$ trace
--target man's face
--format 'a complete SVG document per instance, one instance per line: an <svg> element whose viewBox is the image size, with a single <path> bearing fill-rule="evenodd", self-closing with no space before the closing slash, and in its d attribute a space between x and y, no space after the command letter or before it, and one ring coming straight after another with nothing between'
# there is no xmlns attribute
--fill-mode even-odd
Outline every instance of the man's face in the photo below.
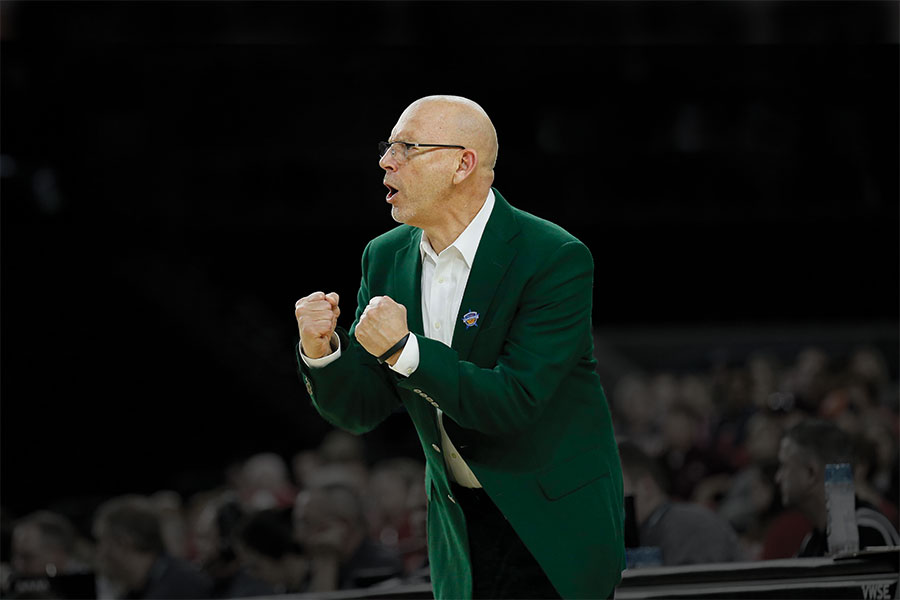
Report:
<svg viewBox="0 0 900 600"><path fill-rule="evenodd" d="M809 499L814 489L816 481L814 466L807 453L791 439L783 438L781 442L778 455L779 465L775 478L781 494L782 502L785 506L796 506L801 505Z"/></svg>
<svg viewBox="0 0 900 600"><path fill-rule="evenodd" d="M27 576L42 576L47 574L47 564L54 564L57 568L63 565L56 565L57 559L45 543L38 527L31 525L22 525L14 530L12 538L12 565L16 573Z"/></svg>
<svg viewBox="0 0 900 600"><path fill-rule="evenodd" d="M405 148L395 145L394 157L389 149L378 163L385 172L384 183L389 189L386 200L392 206L391 214L395 221L422 228L441 222L442 215L440 200L445 197L450 188L459 150L438 148L412 148L403 156ZM402 141L414 143L459 144L458 140L453 139L453 130L439 103L424 103L412 106L403 113L392 131L388 141Z"/></svg>
<svg viewBox="0 0 900 600"><path fill-rule="evenodd" d="M128 565L128 559L132 554L130 546L121 538L103 527L95 528L96 546L96 565L98 573L110 580L117 583L128 584L130 571Z"/></svg>

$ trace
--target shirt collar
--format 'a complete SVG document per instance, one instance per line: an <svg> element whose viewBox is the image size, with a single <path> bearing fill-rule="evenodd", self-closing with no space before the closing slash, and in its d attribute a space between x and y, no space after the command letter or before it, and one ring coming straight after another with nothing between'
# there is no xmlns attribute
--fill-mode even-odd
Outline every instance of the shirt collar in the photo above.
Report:
<svg viewBox="0 0 900 600"><path fill-rule="evenodd" d="M471 269L478 247L495 203L495 195L491 188L483 205L474 218L458 237L442 253L453 248L462 255L469 269ZM438 257L423 231L420 243L420 255L423 259L426 255L436 262Z"/></svg>

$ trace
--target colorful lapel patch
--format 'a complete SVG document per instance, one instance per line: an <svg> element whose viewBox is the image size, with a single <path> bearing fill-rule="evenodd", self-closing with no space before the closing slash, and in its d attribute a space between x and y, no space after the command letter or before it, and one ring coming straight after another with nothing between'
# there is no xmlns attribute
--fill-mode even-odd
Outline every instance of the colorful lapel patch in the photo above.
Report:
<svg viewBox="0 0 900 600"><path fill-rule="evenodd" d="M479 318L479 314L474 311L469 311L462 317L462 321L466 326L466 330L474 326L477 326L477 322Z"/></svg>

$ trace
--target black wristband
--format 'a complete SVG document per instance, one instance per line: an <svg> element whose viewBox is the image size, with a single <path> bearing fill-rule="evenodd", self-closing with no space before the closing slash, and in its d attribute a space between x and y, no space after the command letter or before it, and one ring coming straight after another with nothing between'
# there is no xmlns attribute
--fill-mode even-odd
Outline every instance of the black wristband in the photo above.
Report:
<svg viewBox="0 0 900 600"><path fill-rule="evenodd" d="M406 344L411 333L409 332L404 336L388 350L383 354L381 356L377 357L377 361L382 364L395 353L399 350L403 348Z"/></svg>

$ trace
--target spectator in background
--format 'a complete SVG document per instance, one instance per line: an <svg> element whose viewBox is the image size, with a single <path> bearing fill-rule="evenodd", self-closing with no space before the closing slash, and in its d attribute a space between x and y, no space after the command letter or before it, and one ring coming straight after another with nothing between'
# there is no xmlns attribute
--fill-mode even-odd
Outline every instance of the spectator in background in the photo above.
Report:
<svg viewBox="0 0 900 600"><path fill-rule="evenodd" d="M243 507L250 511L274 508L286 509L292 506L296 493L286 461L277 454L269 452L254 454L243 463L238 471L234 484Z"/></svg>
<svg viewBox="0 0 900 600"><path fill-rule="evenodd" d="M266 509L246 514L233 531L234 547L241 562L249 575L270 585L276 594L307 592L309 585L309 563L300 544L293 537L291 524L290 511L283 509Z"/></svg>
<svg viewBox="0 0 900 600"><path fill-rule="evenodd" d="M612 394L615 423L615 428L618 435L623 435L638 444L644 451L657 456L661 450L660 419L660 412L656 397L652 392L646 378L636 373L630 373L619 379Z"/></svg>
<svg viewBox="0 0 900 600"><path fill-rule="evenodd" d="M826 463L853 463L853 439L832 422L816 419L807 419L791 428L782 440L779 452L779 467L776 478L784 505L797 508L811 523L814 529L803 542L797 556L806 557L827 555L829 551L826 533L827 514L824 479ZM856 501L856 514L860 550L869 546L900 545L900 537L890 521L873 506L857 496Z"/></svg>
<svg viewBox="0 0 900 600"><path fill-rule="evenodd" d="M195 561L212 579L214 583L211 595L214 598L233 598L272 595L275 591L273 587L248 574L236 555L233 544L233 533L237 525L244 517L245 513L235 495L229 492L209 501L199 514L194 526L194 536L196 551Z"/></svg>
<svg viewBox="0 0 900 600"><path fill-rule="evenodd" d="M424 561L426 553L424 533L418 530L415 523L417 503L413 488L419 485L424 498L424 464L411 458L397 457L380 461L373 466L369 480L369 497L373 500L369 515L370 531L372 539L399 553L403 559L406 573L420 566Z"/></svg>
<svg viewBox="0 0 900 600"><path fill-rule="evenodd" d="M704 418L689 404L680 400L670 403L663 422L663 448L659 459L665 469L671 495L674 499L686 501L693 499L695 490L702 480L712 475L727 472L727 465L701 441Z"/></svg>
<svg viewBox="0 0 900 600"><path fill-rule="evenodd" d="M9 548L4 557L11 556L11 562L0 587L0 596L8 598L96 598L95 576L92 567L91 548L89 542L80 536L72 522L63 514L52 511L42 510L30 514L12 523Z"/></svg>
<svg viewBox="0 0 900 600"><path fill-rule="evenodd" d="M758 557L765 529L773 516L772 511L781 509L774 481L779 445L783 432L780 416L767 411L759 411L748 420L741 462L744 466L733 475L705 482L704 486L713 483L714 492L722 494L721 500L715 503L716 511L734 527L748 551L748 556Z"/></svg>
<svg viewBox="0 0 900 600"><path fill-rule="evenodd" d="M306 490L298 494L294 511L294 536L304 547L310 559L310 592L318 592L365 587L395 577L401 577L404 572L404 565L398 552L372 540L368 532L369 526L365 519L363 504L354 488L344 485L332 485Z"/></svg>
<svg viewBox="0 0 900 600"><path fill-rule="evenodd" d="M875 507L890 520L894 527L898 528L898 506L884 495L875 483L874 478L879 462L878 447L877 442L864 433L858 433L854 438L854 460L853 469L855 488L857 496ZM878 426L874 424L873 429Z"/></svg>
<svg viewBox="0 0 900 600"><path fill-rule="evenodd" d="M330 467L329 472L340 472L352 479L357 490L362 493L368 484L368 464L366 458L365 448L362 438L343 430L335 428L326 434L318 448L318 454L324 467Z"/></svg>
<svg viewBox="0 0 900 600"><path fill-rule="evenodd" d="M423 470L418 475L415 482L411 485L407 502L411 531L411 535L406 545L402 550L405 571L408 576L414 577L424 575L430 577L427 549L427 501L425 487L425 475Z"/></svg>
<svg viewBox="0 0 900 600"><path fill-rule="evenodd" d="M811 346L803 349L797 356L794 364L785 377L785 385L787 389L793 396L797 407L806 414L813 415L818 414L819 406L827 390L830 361L828 355L820 348L816 346Z"/></svg>
<svg viewBox="0 0 900 600"><path fill-rule="evenodd" d="M94 520L94 535L97 541L97 569L108 585L100 586L101 596L122 597L131 599L148 598L166 599L171 598L189 598L198 599L210 597L212 582L206 575L186 561L169 555L165 549L159 514L153 504L143 496L129 495L112 498L98 507Z"/></svg>
<svg viewBox="0 0 900 600"><path fill-rule="evenodd" d="M727 522L709 509L697 504L671 501L666 489L666 480L658 463L635 444L627 441L619 443L619 452L623 470L624 492L626 496L633 496L640 546L660 548L663 564L668 566L703 563L729 562L743 559L737 535Z"/></svg>
<svg viewBox="0 0 900 600"><path fill-rule="evenodd" d="M188 550L187 545L187 528L181 494L172 490L160 490L151 495L149 499L154 506L160 518L161 531L166 550L169 555L180 558L186 558Z"/></svg>
<svg viewBox="0 0 900 600"><path fill-rule="evenodd" d="M296 453L292 458L291 463L291 467L294 481L298 491L305 489L309 486L310 479L314 474L322 465L322 459L317 449L308 449Z"/></svg>
<svg viewBox="0 0 900 600"><path fill-rule="evenodd" d="M15 574L21 576L46 576L53 577L59 574L85 571L90 570L89 557L79 556L78 545L79 534L70 520L63 515L52 511L41 510L30 514L18 520L13 524L11 543L12 567Z"/></svg>

